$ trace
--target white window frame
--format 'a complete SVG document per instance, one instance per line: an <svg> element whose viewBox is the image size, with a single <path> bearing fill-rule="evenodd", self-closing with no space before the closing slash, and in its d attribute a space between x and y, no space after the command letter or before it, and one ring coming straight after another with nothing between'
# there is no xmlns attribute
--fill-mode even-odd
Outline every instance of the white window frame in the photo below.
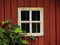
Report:
<svg viewBox="0 0 60 45"><path fill-rule="evenodd" d="M18 10L18 25L22 26L21 25L21 23L29 23L30 25L30 33L27 33L26 37L27 36L32 36L30 35L37 36L44 36L44 15L43 10L45 9L41 8L37 7L38 8L34 7L33 8L31 7L32 8L26 7L19 7ZM21 21L21 11L26 11L24 10L29 11L30 11L29 17L30 19L29 20L31 21ZM32 17L31 19L32 15L31 17L32 11L36 10L34 11L40 11L40 21L32 21ZM32 22L36 23L40 23L40 33L32 33L32 29L31 25L32 27Z"/></svg>

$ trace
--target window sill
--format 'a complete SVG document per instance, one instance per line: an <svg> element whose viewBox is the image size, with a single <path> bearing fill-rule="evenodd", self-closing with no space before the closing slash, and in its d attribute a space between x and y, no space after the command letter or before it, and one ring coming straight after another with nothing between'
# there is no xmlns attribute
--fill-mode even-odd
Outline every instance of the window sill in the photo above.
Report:
<svg viewBox="0 0 60 45"><path fill-rule="evenodd" d="M44 36L44 34L42 33L28 33L24 36Z"/></svg>

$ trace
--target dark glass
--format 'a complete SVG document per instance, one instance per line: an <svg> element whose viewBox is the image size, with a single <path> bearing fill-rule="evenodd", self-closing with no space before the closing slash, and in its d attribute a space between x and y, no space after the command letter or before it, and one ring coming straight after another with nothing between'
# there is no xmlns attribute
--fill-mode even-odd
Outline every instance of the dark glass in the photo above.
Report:
<svg viewBox="0 0 60 45"><path fill-rule="evenodd" d="M40 33L40 23L32 23L32 33Z"/></svg>
<svg viewBox="0 0 60 45"><path fill-rule="evenodd" d="M29 33L29 23L22 23L21 26L23 31L27 31L25 32Z"/></svg>
<svg viewBox="0 0 60 45"><path fill-rule="evenodd" d="M40 11L32 11L32 20L39 21L40 19Z"/></svg>
<svg viewBox="0 0 60 45"><path fill-rule="evenodd" d="M24 21L28 21L29 19L29 11L21 11L21 20Z"/></svg>

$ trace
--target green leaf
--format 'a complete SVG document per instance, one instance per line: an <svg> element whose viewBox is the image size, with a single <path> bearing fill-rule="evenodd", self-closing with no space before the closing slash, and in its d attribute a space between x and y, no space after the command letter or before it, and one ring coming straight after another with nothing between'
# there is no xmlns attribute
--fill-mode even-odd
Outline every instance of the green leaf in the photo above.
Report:
<svg viewBox="0 0 60 45"><path fill-rule="evenodd" d="M24 31L20 30L22 29L18 27L13 31L16 33L22 33Z"/></svg>
<svg viewBox="0 0 60 45"><path fill-rule="evenodd" d="M1 28L0 27L0 32L5 32L5 29Z"/></svg>
<svg viewBox="0 0 60 45"><path fill-rule="evenodd" d="M12 23L12 20L5 20L7 21L2 21L1 24L3 25L8 23Z"/></svg>
<svg viewBox="0 0 60 45"><path fill-rule="evenodd" d="M8 25L11 30L12 26L12 25L10 24Z"/></svg>
<svg viewBox="0 0 60 45"><path fill-rule="evenodd" d="M0 23L3 25L6 23L4 21Z"/></svg>
<svg viewBox="0 0 60 45"><path fill-rule="evenodd" d="M5 43L9 43L9 39L7 38L5 38L4 41Z"/></svg>
<svg viewBox="0 0 60 45"><path fill-rule="evenodd" d="M29 44L26 40L22 40L22 44Z"/></svg>
<svg viewBox="0 0 60 45"><path fill-rule="evenodd" d="M3 38L5 30L2 28L0 28L0 38Z"/></svg>

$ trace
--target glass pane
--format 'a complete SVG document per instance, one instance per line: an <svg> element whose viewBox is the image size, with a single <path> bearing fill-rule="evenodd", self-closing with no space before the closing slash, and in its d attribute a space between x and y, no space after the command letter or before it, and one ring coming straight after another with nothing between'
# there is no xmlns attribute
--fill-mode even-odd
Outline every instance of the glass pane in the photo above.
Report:
<svg viewBox="0 0 60 45"><path fill-rule="evenodd" d="M32 23L32 33L40 33L40 23Z"/></svg>
<svg viewBox="0 0 60 45"><path fill-rule="evenodd" d="M28 34L29 30L29 23L23 23L21 24L22 30L23 30L27 32Z"/></svg>
<svg viewBox="0 0 60 45"><path fill-rule="evenodd" d="M21 19L22 21L26 21L29 20L29 11L21 11Z"/></svg>
<svg viewBox="0 0 60 45"><path fill-rule="evenodd" d="M40 11L32 11L32 20L39 21L40 19Z"/></svg>

